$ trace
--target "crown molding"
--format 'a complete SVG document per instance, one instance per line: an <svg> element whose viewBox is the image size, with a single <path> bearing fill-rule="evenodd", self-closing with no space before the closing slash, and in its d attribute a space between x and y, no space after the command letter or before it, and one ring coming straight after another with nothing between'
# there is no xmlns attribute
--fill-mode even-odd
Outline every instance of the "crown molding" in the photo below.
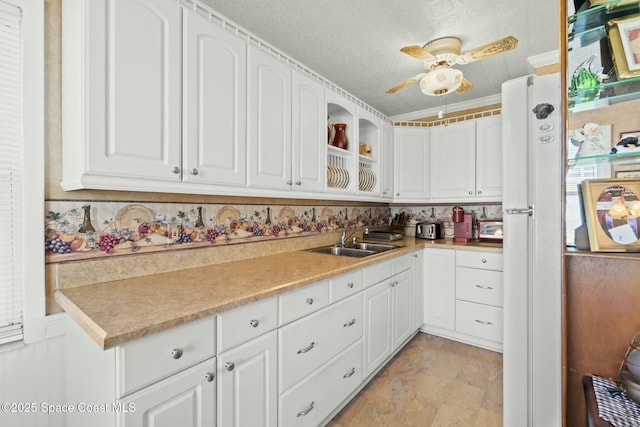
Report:
<svg viewBox="0 0 640 427"><path fill-rule="evenodd" d="M446 109L448 113L452 113L458 111L482 107L493 104L500 103L502 102L501 94L496 94L463 102L451 104L447 104ZM437 116L438 112L443 109L442 106L403 114L390 117L393 122L409 121L432 116Z"/></svg>

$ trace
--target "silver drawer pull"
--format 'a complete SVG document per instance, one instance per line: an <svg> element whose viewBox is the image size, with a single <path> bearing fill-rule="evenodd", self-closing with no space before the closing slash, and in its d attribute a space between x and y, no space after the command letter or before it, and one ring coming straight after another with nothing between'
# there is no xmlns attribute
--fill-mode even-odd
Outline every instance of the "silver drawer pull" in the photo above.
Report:
<svg viewBox="0 0 640 427"><path fill-rule="evenodd" d="M475 287L485 290L490 290L495 289L491 286L481 285L475 285Z"/></svg>
<svg viewBox="0 0 640 427"><path fill-rule="evenodd" d="M297 354L300 354L305 353L313 349L315 344L315 342L311 342L310 345L304 348L297 351Z"/></svg>
<svg viewBox="0 0 640 427"><path fill-rule="evenodd" d="M227 371L231 371L235 368L235 364L232 362L226 362L225 365L225 369L226 367Z"/></svg>
<svg viewBox="0 0 640 427"><path fill-rule="evenodd" d="M307 409L299 412L297 415L297 417L304 416L306 416L314 407L315 402L313 401L312 401Z"/></svg>
<svg viewBox="0 0 640 427"><path fill-rule="evenodd" d="M343 375L343 379L345 379L351 377L353 374L354 376L355 371L355 367L353 367L349 372Z"/></svg>
<svg viewBox="0 0 640 427"><path fill-rule="evenodd" d="M177 360L181 358L183 354L183 350L179 348L175 348L177 349L173 349L171 353L172 357Z"/></svg>
<svg viewBox="0 0 640 427"><path fill-rule="evenodd" d="M475 322L476 322L483 325L493 325L493 323L489 321L485 321L476 319Z"/></svg>
<svg viewBox="0 0 640 427"><path fill-rule="evenodd" d="M347 287L352 288L354 287L354 283L352 282L351 282L347 284Z"/></svg>
<svg viewBox="0 0 640 427"><path fill-rule="evenodd" d="M343 324L343 327L349 327L355 324L356 323L356 319L355 318L350 321Z"/></svg>
<svg viewBox="0 0 640 427"><path fill-rule="evenodd" d="M486 263L488 261L486 259L482 259L481 261L482 263Z"/></svg>
<svg viewBox="0 0 640 427"><path fill-rule="evenodd" d="M253 319L250 321L250 325L255 328L256 327L259 325L259 320L255 319Z"/></svg>
<svg viewBox="0 0 640 427"><path fill-rule="evenodd" d="M205 375L205 378L207 382L213 382L215 378L215 373L209 372L208 371Z"/></svg>
<svg viewBox="0 0 640 427"><path fill-rule="evenodd" d="M312 305L314 302L313 298L307 298L305 302L310 305Z"/></svg>

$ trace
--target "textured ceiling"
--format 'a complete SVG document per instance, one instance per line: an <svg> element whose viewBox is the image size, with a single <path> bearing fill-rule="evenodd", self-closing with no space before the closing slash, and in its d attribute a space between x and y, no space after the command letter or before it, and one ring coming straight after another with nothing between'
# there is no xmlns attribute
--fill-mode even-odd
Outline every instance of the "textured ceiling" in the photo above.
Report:
<svg viewBox="0 0 640 427"><path fill-rule="evenodd" d="M530 73L526 58L555 50L558 46L558 19L557 0L323 0L202 0L215 10L244 29L347 91L386 115L391 116L442 107L445 98L448 105L499 94L502 82ZM452 36L461 38L464 52L509 35L516 37L519 41L518 49L470 64L456 66L475 87L468 93L431 97L421 94L418 82L393 94L385 94L385 89L425 70L421 61L399 52L401 47L409 45L422 45L436 38Z"/></svg>

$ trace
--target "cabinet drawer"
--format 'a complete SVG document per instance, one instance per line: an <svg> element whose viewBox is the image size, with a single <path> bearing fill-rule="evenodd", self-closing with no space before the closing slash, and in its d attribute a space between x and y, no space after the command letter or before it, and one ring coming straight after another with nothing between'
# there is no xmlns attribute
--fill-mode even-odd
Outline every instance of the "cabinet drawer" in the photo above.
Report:
<svg viewBox="0 0 640 427"><path fill-rule="evenodd" d="M206 359L213 357L215 353L215 317L208 317L127 343L116 348L116 367L117 371L116 386L116 393L118 398Z"/></svg>
<svg viewBox="0 0 640 427"><path fill-rule="evenodd" d="M330 299L332 303L341 300L358 292L363 289L363 270L357 270L331 279L330 290Z"/></svg>
<svg viewBox="0 0 640 427"><path fill-rule="evenodd" d="M392 275L392 260L388 260L369 266L367 266L364 271L365 282L364 286L366 288L378 283Z"/></svg>
<svg viewBox="0 0 640 427"><path fill-rule="evenodd" d="M277 320L278 304L277 297L271 297L224 312L218 315L218 353L241 344L272 330L277 327Z"/></svg>
<svg viewBox="0 0 640 427"><path fill-rule="evenodd" d="M488 270L484 270L462 267L456 267L456 299L490 305L499 307L503 307L503 273L500 271Z"/></svg>
<svg viewBox="0 0 640 427"><path fill-rule="evenodd" d="M294 387L281 396L279 410L280 426L284 427L295 426L317 426L352 392L359 386L363 379L362 368L362 353L363 349L362 340L358 340L356 343L318 370L310 375Z"/></svg>
<svg viewBox="0 0 640 427"><path fill-rule="evenodd" d="M317 368L351 344L362 337L363 331L363 303L362 292L349 298L330 306L319 312L279 329L279 362L280 390L284 391Z"/></svg>
<svg viewBox="0 0 640 427"><path fill-rule="evenodd" d="M413 261L413 254L408 254L392 259L392 272L394 275L399 273L412 267Z"/></svg>
<svg viewBox="0 0 640 427"><path fill-rule="evenodd" d="M456 331L469 335L497 342L502 342L503 338L503 312L502 308L495 307L461 301L456 301Z"/></svg>
<svg viewBox="0 0 640 427"><path fill-rule="evenodd" d="M321 282L288 292L279 296L279 325L281 326L306 315L317 311L327 306L329 302L329 281L327 280Z"/></svg>
<svg viewBox="0 0 640 427"><path fill-rule="evenodd" d="M468 251L462 250L456 250L456 266L475 268L493 270L502 271L503 265L502 253Z"/></svg>

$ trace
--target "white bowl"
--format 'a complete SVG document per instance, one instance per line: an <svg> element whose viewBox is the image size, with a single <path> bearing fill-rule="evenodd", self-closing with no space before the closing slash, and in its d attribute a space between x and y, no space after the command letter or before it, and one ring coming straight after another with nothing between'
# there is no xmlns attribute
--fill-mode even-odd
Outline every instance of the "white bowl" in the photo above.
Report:
<svg viewBox="0 0 640 427"><path fill-rule="evenodd" d="M636 379L640 379L640 350L636 348L628 353L626 360L628 369L631 373Z"/></svg>

